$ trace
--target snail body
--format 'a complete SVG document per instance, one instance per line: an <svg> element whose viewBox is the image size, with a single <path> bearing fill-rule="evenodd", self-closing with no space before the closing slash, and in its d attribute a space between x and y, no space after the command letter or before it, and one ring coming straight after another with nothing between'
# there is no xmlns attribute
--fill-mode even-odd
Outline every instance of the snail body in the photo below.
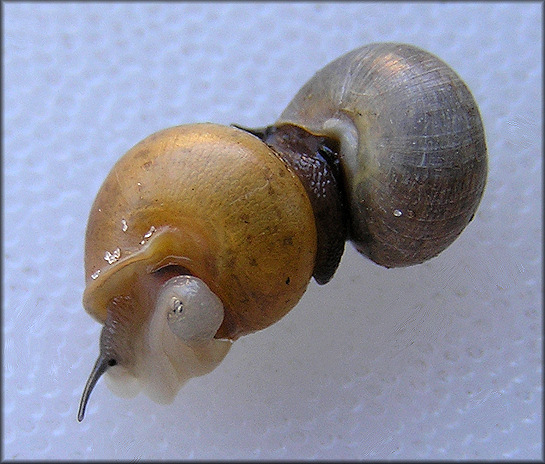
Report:
<svg viewBox="0 0 545 464"><path fill-rule="evenodd" d="M332 279L348 239L363 254L386 268L421 263L444 250L472 219L483 192L486 179L486 147L483 128L475 101L461 79L441 60L413 46L398 44L372 44L344 55L318 72L300 91L273 126L255 130L209 124L183 125L157 132L133 147L117 162L103 184L92 207L86 233L85 260L86 287L82 301L87 312L103 325L99 357L86 385L77 418L82 420L91 390L104 372L116 394L131 395L142 389L154 400L168 403L189 378L209 372L221 362L235 339L274 324L298 303L312 277L321 285Z"/></svg>

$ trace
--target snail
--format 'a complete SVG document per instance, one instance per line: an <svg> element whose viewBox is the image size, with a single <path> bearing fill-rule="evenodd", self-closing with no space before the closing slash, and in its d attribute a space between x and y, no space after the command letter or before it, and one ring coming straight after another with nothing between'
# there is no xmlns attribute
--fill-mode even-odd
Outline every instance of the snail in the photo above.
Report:
<svg viewBox="0 0 545 464"><path fill-rule="evenodd" d="M83 391L78 413L81 422L92 389L103 373L115 394L131 397L141 390L158 403L170 403L189 378L209 373L220 363L238 337L266 328L280 319L298 303L312 277L322 286L334 276L348 240L362 255L387 268L416 265L438 255L455 240L472 219L483 194L487 173L487 154L484 130L477 105L466 84L449 66L435 56L414 46L396 43L375 43L353 50L325 66L304 85L273 125L256 129L206 123L184 125L161 130L135 145L115 164L98 193L90 212L85 239L85 288L82 306L102 326L99 355Z"/></svg>

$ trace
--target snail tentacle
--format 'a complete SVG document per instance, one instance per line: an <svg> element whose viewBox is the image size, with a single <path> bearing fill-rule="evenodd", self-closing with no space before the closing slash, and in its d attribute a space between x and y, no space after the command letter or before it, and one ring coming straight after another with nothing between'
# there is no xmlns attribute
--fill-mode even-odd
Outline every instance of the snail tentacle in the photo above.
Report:
<svg viewBox="0 0 545 464"><path fill-rule="evenodd" d="M77 418L79 423L83 420L85 413L86 408L90 395L99 379L107 370L111 365L112 359L108 359L102 352L95 363L95 364L87 381L81 397L79 405Z"/></svg>

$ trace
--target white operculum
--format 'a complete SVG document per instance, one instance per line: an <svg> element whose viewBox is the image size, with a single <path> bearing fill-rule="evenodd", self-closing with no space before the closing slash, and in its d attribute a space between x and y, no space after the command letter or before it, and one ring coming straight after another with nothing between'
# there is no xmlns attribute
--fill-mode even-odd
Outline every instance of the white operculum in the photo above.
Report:
<svg viewBox="0 0 545 464"><path fill-rule="evenodd" d="M232 344L231 340L221 340L213 338L222 323L224 311L221 301L206 285L203 281L193 276L175 276L164 284L158 296L156 306L151 316L148 327L143 336L143 356L137 361L137 372L144 391L150 398L160 403L171 403L184 383L193 377L203 375L213 370L224 358Z"/></svg>

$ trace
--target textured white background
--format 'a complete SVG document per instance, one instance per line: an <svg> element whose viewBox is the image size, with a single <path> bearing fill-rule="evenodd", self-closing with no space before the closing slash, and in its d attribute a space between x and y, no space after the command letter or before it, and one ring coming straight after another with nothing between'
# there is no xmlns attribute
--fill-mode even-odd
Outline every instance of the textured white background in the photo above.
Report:
<svg viewBox="0 0 545 464"><path fill-rule="evenodd" d="M539 458L542 452L541 175L542 75L541 4L270 3L124 4L3 4L4 21L3 362L3 458L18 459L337 458L379 459L458 458ZM445 253L422 266L389 271L364 260L349 246L334 280L323 288L312 283L298 306L275 326L237 341L223 363L212 374L190 381L171 406L158 406L142 396L127 401L113 396L102 382L97 385L83 424L75 422L79 396L97 354L100 327L80 308L83 286L83 238L88 213L97 190L114 162L131 146L154 131L177 124L208 121L257 127L273 122L297 90L316 70L341 54L371 41L409 41L433 52L452 65L467 82L479 103L487 133L491 169L486 193L474 221Z"/></svg>

